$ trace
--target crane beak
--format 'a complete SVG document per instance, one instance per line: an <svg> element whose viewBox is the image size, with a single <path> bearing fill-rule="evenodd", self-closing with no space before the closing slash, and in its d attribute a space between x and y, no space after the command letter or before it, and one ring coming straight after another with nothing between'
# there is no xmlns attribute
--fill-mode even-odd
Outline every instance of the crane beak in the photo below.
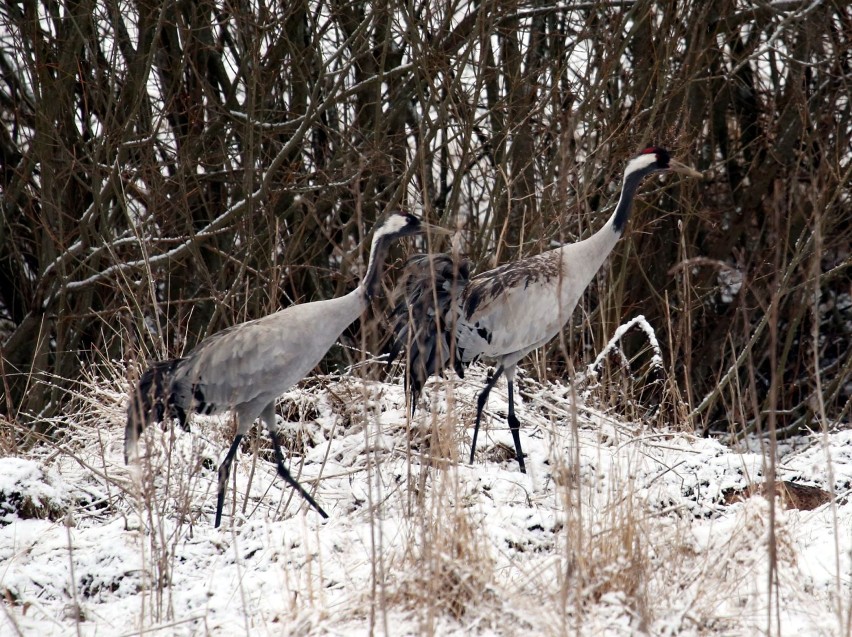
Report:
<svg viewBox="0 0 852 637"><path fill-rule="evenodd" d="M452 235L454 231L438 226L424 222L421 222L421 234L439 235L448 236Z"/></svg>
<svg viewBox="0 0 852 637"><path fill-rule="evenodd" d="M669 162L669 170L679 173L694 177L701 179L703 178L703 173L692 168L675 160L671 159Z"/></svg>

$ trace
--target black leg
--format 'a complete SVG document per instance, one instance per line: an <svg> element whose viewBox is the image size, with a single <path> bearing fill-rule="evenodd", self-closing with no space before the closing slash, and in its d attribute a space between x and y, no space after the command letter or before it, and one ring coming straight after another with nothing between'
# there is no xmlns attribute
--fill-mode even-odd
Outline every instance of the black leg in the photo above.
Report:
<svg viewBox="0 0 852 637"><path fill-rule="evenodd" d="M470 464L473 464L479 429L483 410L490 392L503 372L503 368L501 365L488 381L478 397L477 404L477 412L475 426L471 445Z"/></svg>
<svg viewBox="0 0 852 637"><path fill-rule="evenodd" d="M520 436L519 432L520 424L514 413L513 381L508 380L508 423L514 442L517 460L519 464L521 473L526 473L525 467L524 456L521 447Z"/></svg>
<svg viewBox="0 0 852 637"><path fill-rule="evenodd" d="M410 416L412 420L415 415L418 399L419 401L419 392L413 391L409 391L408 393L410 401Z"/></svg>
<svg viewBox="0 0 852 637"><path fill-rule="evenodd" d="M220 526L226 488L232 462L235 456L243 436L242 434L238 434L235 438L224 460L220 466L218 472L218 486L217 507L214 527L217 528Z"/></svg>
<svg viewBox="0 0 852 637"><path fill-rule="evenodd" d="M280 476L298 492L324 519L329 518L327 514L318 504L313 498L301 485L298 481L294 479L284 465L280 444L276 433L270 430L270 436L272 440L274 448L278 472Z"/></svg>

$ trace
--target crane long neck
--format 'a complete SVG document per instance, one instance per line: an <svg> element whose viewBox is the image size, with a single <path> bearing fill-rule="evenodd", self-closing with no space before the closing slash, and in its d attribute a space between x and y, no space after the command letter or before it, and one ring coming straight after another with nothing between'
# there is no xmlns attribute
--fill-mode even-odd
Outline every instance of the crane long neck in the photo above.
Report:
<svg viewBox="0 0 852 637"><path fill-rule="evenodd" d="M563 247L564 258L569 259L570 270L578 272L578 277L588 283L613 249L623 233L632 208L632 204L636 191L644 176L655 171L652 169L644 169L631 172L625 177L622 188L621 197L615 210L605 225L587 239L576 244L570 244Z"/></svg>
<svg viewBox="0 0 852 637"><path fill-rule="evenodd" d="M625 177L619 201L615 211L610 221L606 226L611 226L613 231L619 235L623 233L631 212L633 200L636 192L643 178L648 174L654 171L651 169L633 171Z"/></svg>
<svg viewBox="0 0 852 637"><path fill-rule="evenodd" d="M388 248L388 243L378 236L372 243L367 269L364 277L361 282L360 286L363 290L366 298L369 299L373 297L377 291L382 271L382 267Z"/></svg>

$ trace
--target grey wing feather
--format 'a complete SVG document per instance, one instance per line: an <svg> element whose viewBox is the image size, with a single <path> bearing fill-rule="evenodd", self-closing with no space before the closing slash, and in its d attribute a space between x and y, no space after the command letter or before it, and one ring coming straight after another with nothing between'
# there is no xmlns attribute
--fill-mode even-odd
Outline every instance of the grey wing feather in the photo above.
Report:
<svg viewBox="0 0 852 637"><path fill-rule="evenodd" d="M480 356L500 360L508 365L512 359L518 360L530 351L544 344L557 334L567 320L576 302L576 296L571 294L572 278L564 271L560 251L554 250L503 265L474 277L465 289L461 301L463 314L457 329L458 346L465 354L465 358L473 360Z"/></svg>
<svg viewBox="0 0 852 637"><path fill-rule="evenodd" d="M247 402L249 398L247 392L255 392L262 379L258 378L249 367L259 359L257 345L265 340L258 337L257 332L261 331L259 321L251 321L228 328L210 336L197 345L174 375L171 389L174 403L185 409L204 414L216 414L227 410L242 402Z"/></svg>
<svg viewBox="0 0 852 637"><path fill-rule="evenodd" d="M455 259L447 254L415 255L407 261L395 295L399 299L392 313L391 318L394 336L389 355L389 365L404 349L407 353L406 386L412 397L412 410L416 403L422 388L429 376L440 373L452 364L458 375L463 377L463 362L455 344L454 330L459 316L459 304L462 292L469 281L470 263L465 259Z"/></svg>
<svg viewBox="0 0 852 637"><path fill-rule="evenodd" d="M254 420L263 408L317 365L339 336L341 331L359 315L362 305L361 298L353 293L334 299L292 306L268 316L221 331L204 340L186 358L174 375L172 385L173 402L185 409L207 414L218 413L241 406L241 416Z"/></svg>

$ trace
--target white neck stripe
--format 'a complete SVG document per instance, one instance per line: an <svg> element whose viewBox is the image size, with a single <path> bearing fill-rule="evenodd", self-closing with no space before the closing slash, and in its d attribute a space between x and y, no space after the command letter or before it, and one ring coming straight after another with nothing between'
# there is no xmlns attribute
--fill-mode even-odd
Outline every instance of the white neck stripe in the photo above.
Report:
<svg viewBox="0 0 852 637"><path fill-rule="evenodd" d="M632 173L646 168L657 161L657 157L655 153L649 153L640 155L630 160L625 170L624 176L626 177Z"/></svg>

